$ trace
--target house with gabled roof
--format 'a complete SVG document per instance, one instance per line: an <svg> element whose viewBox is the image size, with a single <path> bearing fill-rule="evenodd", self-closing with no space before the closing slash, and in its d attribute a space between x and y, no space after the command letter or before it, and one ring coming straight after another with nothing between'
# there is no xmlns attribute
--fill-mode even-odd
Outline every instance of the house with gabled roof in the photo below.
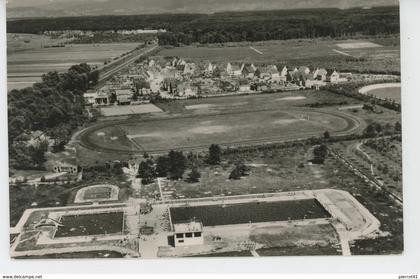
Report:
<svg viewBox="0 0 420 279"><path fill-rule="evenodd" d="M322 68L318 68L314 71L313 75L314 79L324 81L326 81L328 72L327 71L326 69Z"/></svg>
<svg viewBox="0 0 420 279"><path fill-rule="evenodd" d="M243 64L245 63L240 64L236 63L231 63L229 62L226 67L226 71L230 76L234 76L238 77L242 75L242 72L245 65Z"/></svg>
<svg viewBox="0 0 420 279"><path fill-rule="evenodd" d="M244 64L242 69L242 73L243 77L251 79L254 78L257 68L252 64Z"/></svg>

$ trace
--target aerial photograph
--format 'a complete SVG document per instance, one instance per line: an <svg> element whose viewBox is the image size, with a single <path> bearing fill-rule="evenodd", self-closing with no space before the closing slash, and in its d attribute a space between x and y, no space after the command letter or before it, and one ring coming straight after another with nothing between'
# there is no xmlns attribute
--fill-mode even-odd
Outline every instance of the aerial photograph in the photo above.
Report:
<svg viewBox="0 0 420 279"><path fill-rule="evenodd" d="M126 258L138 260L153 258L398 255L404 252L403 211L400 38L400 10L398 0L113 0L15 0L7 2L7 72L10 240L10 257L17 260L33 259Z"/></svg>

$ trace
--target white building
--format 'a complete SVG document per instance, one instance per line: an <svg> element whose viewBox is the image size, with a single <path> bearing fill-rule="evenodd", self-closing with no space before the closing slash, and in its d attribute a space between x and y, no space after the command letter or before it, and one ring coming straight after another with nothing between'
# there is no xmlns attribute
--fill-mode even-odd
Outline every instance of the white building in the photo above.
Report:
<svg viewBox="0 0 420 279"><path fill-rule="evenodd" d="M196 221L192 221L187 223L181 223L173 224L174 230L174 243L175 247L179 246L200 245L204 244L203 233L203 226L201 222Z"/></svg>

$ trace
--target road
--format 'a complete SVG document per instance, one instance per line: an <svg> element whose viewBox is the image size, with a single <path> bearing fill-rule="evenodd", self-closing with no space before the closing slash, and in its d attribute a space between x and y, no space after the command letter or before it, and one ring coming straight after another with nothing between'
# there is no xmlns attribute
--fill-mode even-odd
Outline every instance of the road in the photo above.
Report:
<svg viewBox="0 0 420 279"><path fill-rule="evenodd" d="M140 57L145 55L153 51L159 47L156 43L155 45L146 48L146 49L130 58L118 65L104 72L101 72L99 80L99 84L107 79L119 71L135 61Z"/></svg>

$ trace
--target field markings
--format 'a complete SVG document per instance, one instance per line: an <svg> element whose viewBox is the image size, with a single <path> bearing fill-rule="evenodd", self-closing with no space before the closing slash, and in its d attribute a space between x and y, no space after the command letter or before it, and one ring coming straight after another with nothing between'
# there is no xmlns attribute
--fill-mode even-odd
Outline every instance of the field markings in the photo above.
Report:
<svg viewBox="0 0 420 279"><path fill-rule="evenodd" d="M351 57L355 57L354 56L344 52L334 49L331 50L333 51L340 54Z"/></svg>
<svg viewBox="0 0 420 279"><path fill-rule="evenodd" d="M261 55L264 53L259 50L251 46L250 45L250 49L251 49L257 53Z"/></svg>

